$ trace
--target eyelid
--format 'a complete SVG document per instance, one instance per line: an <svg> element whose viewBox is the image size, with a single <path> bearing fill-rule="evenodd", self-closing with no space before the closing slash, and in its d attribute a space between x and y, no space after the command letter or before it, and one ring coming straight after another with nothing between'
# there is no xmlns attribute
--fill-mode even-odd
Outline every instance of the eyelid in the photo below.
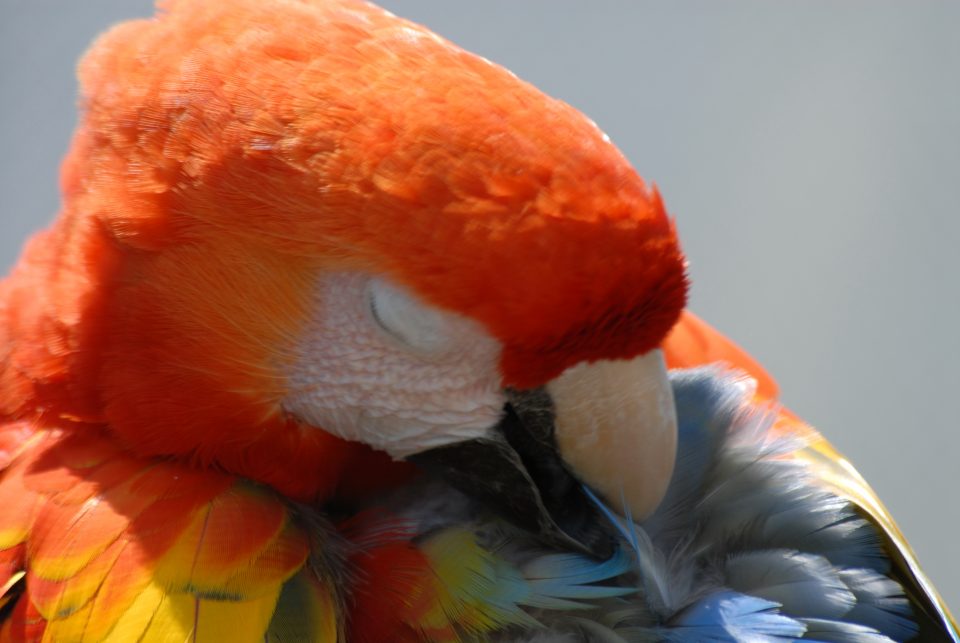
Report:
<svg viewBox="0 0 960 643"><path fill-rule="evenodd" d="M422 302L413 294L384 280L376 279L371 280L366 292L367 308L374 323L390 338L402 344L406 348L428 356L443 352L450 347L451 341L448 325L444 317L444 313ZM394 310L384 309L383 305L392 305Z"/></svg>
<svg viewBox="0 0 960 643"><path fill-rule="evenodd" d="M366 295L367 308L377 326L383 331L404 344L408 344L408 341L385 323L379 313L375 295L372 289L368 289Z"/></svg>

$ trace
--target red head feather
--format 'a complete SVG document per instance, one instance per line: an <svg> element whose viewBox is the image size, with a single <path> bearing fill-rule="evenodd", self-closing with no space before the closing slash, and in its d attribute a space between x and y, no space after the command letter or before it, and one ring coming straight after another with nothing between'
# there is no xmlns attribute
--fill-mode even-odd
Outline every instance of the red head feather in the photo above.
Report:
<svg viewBox="0 0 960 643"><path fill-rule="evenodd" d="M536 387L578 361L630 357L656 347L679 316L686 294L683 259L660 200L590 120L502 69L372 5L350 1L180 0L162 3L158 18L123 24L101 38L80 66L85 112L64 169L65 209L52 231L34 241L16 275L3 286L5 333L18 342L0 370L0 408L20 416L36 409L80 420L105 423L131 447L143 453L188 455L273 484L289 494L305 497L331 488L354 448L282 415L283 373L310 307L312 290L321 271L350 269L389 275L435 305L460 312L481 322L505 346L501 364L505 386Z"/></svg>

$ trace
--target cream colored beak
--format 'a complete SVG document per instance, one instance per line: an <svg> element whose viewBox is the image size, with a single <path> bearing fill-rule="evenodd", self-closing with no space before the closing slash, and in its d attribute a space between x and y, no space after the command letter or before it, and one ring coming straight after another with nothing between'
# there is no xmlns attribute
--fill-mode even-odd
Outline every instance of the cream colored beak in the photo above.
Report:
<svg viewBox="0 0 960 643"><path fill-rule="evenodd" d="M561 456L573 474L603 496L612 508L630 512L633 520L639 521L650 515L660 503L670 482L675 462L677 442L677 424L674 400L662 352L655 350L632 360L582 363L570 368L545 386L555 407L555 438Z"/></svg>

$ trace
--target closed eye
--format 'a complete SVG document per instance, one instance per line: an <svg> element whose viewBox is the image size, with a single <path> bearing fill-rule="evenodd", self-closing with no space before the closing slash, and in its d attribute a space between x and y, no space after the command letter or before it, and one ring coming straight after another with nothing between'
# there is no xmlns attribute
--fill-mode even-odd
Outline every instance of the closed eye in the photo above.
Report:
<svg viewBox="0 0 960 643"><path fill-rule="evenodd" d="M454 342L449 315L419 300L416 296L405 289L378 278L370 280L367 290L367 305L371 318L379 328L391 338L416 352L433 355L445 352L451 348Z"/></svg>

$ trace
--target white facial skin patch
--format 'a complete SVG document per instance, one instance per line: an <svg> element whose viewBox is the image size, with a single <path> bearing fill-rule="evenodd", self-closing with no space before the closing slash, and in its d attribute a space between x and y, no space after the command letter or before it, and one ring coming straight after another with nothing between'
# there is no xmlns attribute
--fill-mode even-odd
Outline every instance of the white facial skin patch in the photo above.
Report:
<svg viewBox="0 0 960 643"><path fill-rule="evenodd" d="M505 402L498 365L502 346L475 321L428 305L407 290L376 277L359 273L332 273L318 285L314 317L308 323L296 348L298 358L287 375L289 391L283 402L284 409L304 421L347 440L364 442L399 459L430 448L483 436L499 422Z"/></svg>

